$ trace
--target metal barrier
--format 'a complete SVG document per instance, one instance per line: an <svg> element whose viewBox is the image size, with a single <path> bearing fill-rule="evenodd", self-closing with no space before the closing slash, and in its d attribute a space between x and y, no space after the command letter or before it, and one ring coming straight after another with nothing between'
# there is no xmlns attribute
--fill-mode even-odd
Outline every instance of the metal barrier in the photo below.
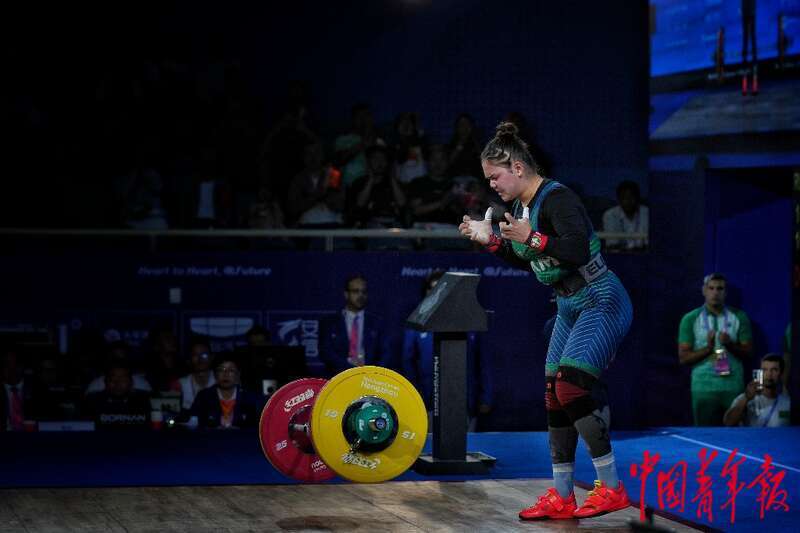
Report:
<svg viewBox="0 0 800 533"><path fill-rule="evenodd" d="M289 238L325 238L325 251L334 251L334 240L338 238L367 239L463 239L457 229L406 229L400 228L378 229L199 229L142 230L126 229L44 229L22 228L0 228L0 235L23 237L114 237L149 238L152 251L156 249L158 239L181 238L239 238L260 239ZM644 233L596 232L600 239L647 239L648 235Z"/></svg>

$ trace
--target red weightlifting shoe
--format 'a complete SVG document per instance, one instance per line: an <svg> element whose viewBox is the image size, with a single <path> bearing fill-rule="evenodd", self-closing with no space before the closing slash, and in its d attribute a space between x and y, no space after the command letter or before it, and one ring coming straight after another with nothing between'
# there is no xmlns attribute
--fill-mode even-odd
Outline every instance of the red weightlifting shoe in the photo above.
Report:
<svg viewBox="0 0 800 533"><path fill-rule="evenodd" d="M519 517L523 520L554 519L572 519L577 508L575 497L573 492L568 498L562 498L555 488L550 487L545 495L539 497L538 501L533 505L519 512Z"/></svg>
<svg viewBox="0 0 800 533"><path fill-rule="evenodd" d="M631 505L629 498L621 481L617 489L609 489L603 482L595 481L593 490L588 493L587 499L583 505L574 512L574 517L579 518L585 518L603 515L607 513L623 509Z"/></svg>

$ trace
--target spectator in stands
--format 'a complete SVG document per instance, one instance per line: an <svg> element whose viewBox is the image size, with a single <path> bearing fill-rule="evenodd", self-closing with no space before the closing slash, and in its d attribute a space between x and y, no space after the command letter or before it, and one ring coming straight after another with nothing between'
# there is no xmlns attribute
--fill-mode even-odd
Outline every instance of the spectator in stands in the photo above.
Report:
<svg viewBox="0 0 800 533"><path fill-rule="evenodd" d="M122 188L119 192L122 196L122 210L123 222L126 227L134 229L155 230L161 230L168 229L167 213L163 207L162 196L163 185L160 174L153 168L135 167L119 180L118 187Z"/></svg>
<svg viewBox="0 0 800 533"><path fill-rule="evenodd" d="M784 392L778 392L785 366L781 355L773 353L763 357L760 365L763 383L759 384L755 379L748 383L744 392L736 397L724 415L724 425L729 426L768 427L788 426L790 422L790 397Z"/></svg>
<svg viewBox="0 0 800 533"><path fill-rule="evenodd" d="M445 145L435 144L429 148L428 175L414 180L409 186L409 203L414 222L428 226L441 224L456 227L463 216L464 204L456 193L454 182L447 174L448 159Z"/></svg>
<svg viewBox="0 0 800 533"><path fill-rule="evenodd" d="M483 176L480 160L481 148L478 140L474 121L470 115L463 113L456 118L454 129L448 148L449 159L448 172L449 176L471 176L479 178Z"/></svg>
<svg viewBox="0 0 800 533"><path fill-rule="evenodd" d="M509 111L503 120L506 122L510 122L516 125L518 129L518 137L528 144L528 148L538 168L538 173L543 176L549 176L551 167L550 157L543 151L536 141L535 128L531 126L523 113L519 111Z"/></svg>
<svg viewBox="0 0 800 533"><path fill-rule="evenodd" d="M488 415L491 411L492 393L491 369L486 342L474 332L469 332L467 339L467 397L468 431L476 431L478 416ZM402 352L402 365L403 373L421 394L428 410L429 427L432 427L433 395L433 334L408 328L405 331ZM433 271L423 282L423 298L428 296L443 275L444 271Z"/></svg>
<svg viewBox="0 0 800 533"><path fill-rule="evenodd" d="M304 152L307 145L318 141L318 136L308 124L308 109L304 101L306 97L293 97L294 101L287 106L275 125L267 135L262 145L260 157L260 182L268 186L274 193L279 202L285 202L288 194L289 179L303 169Z"/></svg>
<svg viewBox="0 0 800 533"><path fill-rule="evenodd" d="M225 429L253 427L257 426L262 408L260 396L251 393L240 387L240 375L238 362L228 353L223 353L215 360L214 371L217 384L198 392L191 408L191 415L196 416L200 427Z"/></svg>
<svg viewBox="0 0 800 533"><path fill-rule="evenodd" d="M491 190L488 186L486 180L482 180L471 176L462 176L454 178L456 195L459 201L462 205L463 212L474 219L478 219L483 218L488 207L493 207L493 211L498 220L506 210L506 207L495 191Z"/></svg>
<svg viewBox="0 0 800 533"><path fill-rule="evenodd" d="M396 117L394 125L393 154L395 158L395 171L400 182L406 184L426 175L427 171L424 155L426 148L426 140L423 132L419 129L418 117L415 113L403 112Z"/></svg>
<svg viewBox="0 0 800 533"><path fill-rule="evenodd" d="M743 391L743 360L751 357L753 346L750 320L745 312L725 305L726 289L726 279L721 273L711 273L703 279L702 293L705 299L704 305L687 313L681 320L678 336L678 355L681 365L691 365L691 393L694 425L703 426L721 425L724 414L735 398Z"/></svg>
<svg viewBox="0 0 800 533"><path fill-rule="evenodd" d="M285 227L283 211L277 198L268 186L262 185L259 189L257 198L250 205L248 210L247 227L254 229L281 229Z"/></svg>
<svg viewBox="0 0 800 533"><path fill-rule="evenodd" d="M242 383L248 390L256 391L263 390L264 380L275 380L275 386L283 385L288 381L278 379L280 361L275 356L275 352L270 349L271 343L271 333L261 325L255 324L245 334L247 345L237 349L237 357L241 371L247 376L247 381Z"/></svg>
<svg viewBox="0 0 800 533"><path fill-rule="evenodd" d="M130 367L121 360L115 360L107 369L104 380L105 384L104 390L87 395L83 413L86 418L94 420L97 429L123 429L144 428L149 425L151 408L149 393L134 389Z"/></svg>
<svg viewBox="0 0 800 533"><path fill-rule="evenodd" d="M397 179L390 164L389 154L386 148L375 145L366 150L367 164L367 174L354 181L347 193L348 213L353 219L356 226L369 228L390 227L397 227L401 225L401 219L406 203L406 196L402 185Z"/></svg>
<svg viewBox="0 0 800 533"><path fill-rule="evenodd" d="M211 370L212 354L209 344L205 339L195 338L190 342L190 359L191 369L190 373L182 377L179 381L182 398L182 409L187 412L191 409L194 400L199 392L216 384L215 377Z"/></svg>
<svg viewBox="0 0 800 533"><path fill-rule="evenodd" d="M104 375L99 376L92 380L86 388L85 393L87 395L105 390L106 386L106 378L108 369L116 365L122 365L130 369L131 368L129 350L127 344L123 341L115 341L108 346L106 358L104 365L106 371ZM144 373L132 373L133 389L150 393L153 390Z"/></svg>
<svg viewBox="0 0 800 533"><path fill-rule="evenodd" d="M79 405L83 397L81 390L74 390L67 386L60 357L54 350L43 354L38 363L38 367L33 380L33 409L28 413L29 418L39 421L68 420L77 418Z"/></svg>
<svg viewBox="0 0 800 533"><path fill-rule="evenodd" d="M186 368L178 356L178 344L176 336L171 329L152 331L151 338L152 349L147 356L146 369L146 377L152 388L153 395L159 395L163 393L176 393L181 391L179 380L186 372Z"/></svg>
<svg viewBox="0 0 800 533"><path fill-rule="evenodd" d="M247 331L245 335L248 347L256 347L269 346L271 343L271 335L270 331L262 326L256 324Z"/></svg>
<svg viewBox="0 0 800 533"><path fill-rule="evenodd" d="M366 150L373 146L386 146L385 141L378 136L374 126L372 113L368 105L361 103L354 106L351 113L352 124L351 131L336 138L334 144L336 167L342 170L342 181L345 188L349 187L356 179L367 174L367 159Z"/></svg>
<svg viewBox="0 0 800 533"><path fill-rule="evenodd" d="M188 197L192 220L190 225L195 228L203 229L229 227L233 210L232 192L229 185L220 172L220 165L217 152L212 148L206 148L203 152L199 166L195 171L193 188Z"/></svg>
<svg viewBox="0 0 800 533"><path fill-rule="evenodd" d="M344 292L345 308L325 324L320 352L320 359L326 366L328 375L332 376L346 369L366 365L374 365L392 367L390 359L389 336L380 317L366 310L368 299L367 279L362 275L358 274L347 278Z"/></svg>
<svg viewBox="0 0 800 533"><path fill-rule="evenodd" d="M627 180L620 183L616 190L618 205L610 208L603 213L603 231L619 233L649 233L649 210L647 206L641 204L641 199L639 187L635 182ZM648 238L642 239L606 239L606 248L610 250L623 250L627 251L644 250L648 245Z"/></svg>
<svg viewBox="0 0 800 533"><path fill-rule="evenodd" d="M341 172L325 162L324 152L322 144L318 142L314 142L307 145L304 152L304 169L292 179L289 189L288 212L299 227L308 228L329 228L341 226L343 222L344 194L344 188L341 182Z"/></svg>
<svg viewBox="0 0 800 533"><path fill-rule="evenodd" d="M24 421L29 417L31 408L33 390L31 384L26 382L24 378L22 359L18 349L14 347L5 347L0 354L0 380L2 384L2 394L0 394L0 431L22 431L24 427Z"/></svg>

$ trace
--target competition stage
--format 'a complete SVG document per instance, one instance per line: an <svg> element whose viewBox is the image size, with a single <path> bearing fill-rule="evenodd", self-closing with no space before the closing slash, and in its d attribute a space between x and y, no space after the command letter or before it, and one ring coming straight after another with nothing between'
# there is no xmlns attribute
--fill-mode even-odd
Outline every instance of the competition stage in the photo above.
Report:
<svg viewBox="0 0 800 533"><path fill-rule="evenodd" d="M0 531L562 531L627 531L638 527L641 510L653 509L655 529L680 531L800 531L800 515L796 500L800 485L800 428L676 428L612 432L617 464L634 506L602 517L580 520L521 522L516 514L552 483L546 432L469 433L467 448L490 454L498 459L488 475L424 476L410 470L382 483L354 483L337 477L323 483L302 483L278 473L264 457L256 431L65 432L7 433L0 440ZM595 473L584 446L579 444L575 476L581 487L590 488ZM586 496L583 488L575 493L580 503ZM430 434L423 451L430 451Z"/></svg>

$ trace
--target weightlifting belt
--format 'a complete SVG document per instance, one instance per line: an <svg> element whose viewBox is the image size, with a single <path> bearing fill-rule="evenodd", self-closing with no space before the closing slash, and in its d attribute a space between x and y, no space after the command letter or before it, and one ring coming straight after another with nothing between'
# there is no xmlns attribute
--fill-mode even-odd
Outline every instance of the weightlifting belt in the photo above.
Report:
<svg viewBox="0 0 800 533"><path fill-rule="evenodd" d="M573 295L581 289L601 276L608 271L608 269L602 255L598 253L590 259L588 263L571 272L561 280L553 284L553 288L560 297L567 297Z"/></svg>

